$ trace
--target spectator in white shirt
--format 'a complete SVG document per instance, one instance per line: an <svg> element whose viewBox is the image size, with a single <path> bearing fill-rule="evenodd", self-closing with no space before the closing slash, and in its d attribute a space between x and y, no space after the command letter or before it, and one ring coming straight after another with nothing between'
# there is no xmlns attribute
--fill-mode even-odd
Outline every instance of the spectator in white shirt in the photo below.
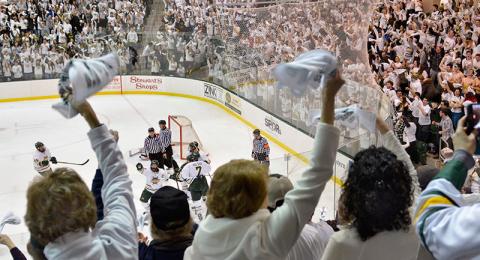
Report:
<svg viewBox="0 0 480 260"><path fill-rule="evenodd" d="M3 70L3 74L5 81L11 81L12 75L12 68L10 62L6 60L5 59L2 66Z"/></svg>
<svg viewBox="0 0 480 260"><path fill-rule="evenodd" d="M465 99L464 98L461 94L461 90L458 88L454 90L454 95L450 100L450 104L452 115L452 119L453 125L455 130L456 128L457 124L460 119L463 115L463 103Z"/></svg>
<svg viewBox="0 0 480 260"><path fill-rule="evenodd" d="M33 65L32 58L28 56L23 59L23 63L24 79L27 80L32 80L33 78Z"/></svg>
<svg viewBox="0 0 480 260"><path fill-rule="evenodd" d="M420 113L419 108L419 104L423 103L422 102L420 96L420 95L417 91L414 96L414 100L412 101L410 106L409 106L412 112L412 114L415 124L417 124L419 119Z"/></svg>
<svg viewBox="0 0 480 260"><path fill-rule="evenodd" d="M428 143L430 135L431 123L430 115L431 113L431 108L429 105L428 100L429 99L425 98L418 104L419 114L419 118L418 125L419 123L418 140L419 140L423 142Z"/></svg>
<svg viewBox="0 0 480 260"><path fill-rule="evenodd" d="M54 65L52 61L47 61L43 64L44 66L44 73L45 79L52 79L53 77L54 69Z"/></svg>
<svg viewBox="0 0 480 260"><path fill-rule="evenodd" d="M412 118L403 116L402 119L404 121L405 127L403 134L403 141L407 144L403 145L409 155L412 162L417 163L418 163L418 155L416 145L416 136L417 128Z"/></svg>
<svg viewBox="0 0 480 260"><path fill-rule="evenodd" d="M133 27L131 27L129 33L127 35L127 41L128 43L133 45L137 44L138 40L138 36L136 32L135 33L135 28Z"/></svg>
<svg viewBox="0 0 480 260"><path fill-rule="evenodd" d="M145 62L145 69L149 69L148 68L150 62L149 61L150 58L155 52L153 45L153 42L149 42L147 46L144 49L142 53L142 57L144 58ZM153 61L152 64L153 66Z"/></svg>
<svg viewBox="0 0 480 260"><path fill-rule="evenodd" d="M153 59L151 61L151 74L154 75L160 75L160 63L157 56L153 56Z"/></svg>
<svg viewBox="0 0 480 260"><path fill-rule="evenodd" d="M35 62L34 67L34 73L35 79L43 79L43 64L41 60L39 59L38 58Z"/></svg>
<svg viewBox="0 0 480 260"><path fill-rule="evenodd" d="M15 61L13 68L12 66L13 79L16 80L21 80L23 79L23 75L22 68L19 62L17 61Z"/></svg>

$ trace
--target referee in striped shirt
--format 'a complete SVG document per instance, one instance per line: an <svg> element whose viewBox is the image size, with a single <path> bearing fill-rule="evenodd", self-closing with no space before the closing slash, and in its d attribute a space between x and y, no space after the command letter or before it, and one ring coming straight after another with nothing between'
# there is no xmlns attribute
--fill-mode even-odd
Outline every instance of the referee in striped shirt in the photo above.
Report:
<svg viewBox="0 0 480 260"><path fill-rule="evenodd" d="M159 168L164 168L163 164L162 155L162 148L161 144L160 137L159 135L155 133L155 131L153 127L152 127L148 129L148 135L145 139L144 144L144 148L145 152L148 156L148 157L151 161L156 160L160 163Z"/></svg>
<svg viewBox="0 0 480 260"><path fill-rule="evenodd" d="M160 120L159 123L160 131L159 136L161 147L161 151L164 163L165 166L169 169L173 167L175 171L179 169L177 162L173 159L173 151L171 143L171 131L170 129L166 127L166 121L164 120Z"/></svg>
<svg viewBox="0 0 480 260"><path fill-rule="evenodd" d="M255 129L253 132L254 138L253 142L252 157L254 160L269 167L270 163L269 159L270 149L267 139L262 136L259 129Z"/></svg>

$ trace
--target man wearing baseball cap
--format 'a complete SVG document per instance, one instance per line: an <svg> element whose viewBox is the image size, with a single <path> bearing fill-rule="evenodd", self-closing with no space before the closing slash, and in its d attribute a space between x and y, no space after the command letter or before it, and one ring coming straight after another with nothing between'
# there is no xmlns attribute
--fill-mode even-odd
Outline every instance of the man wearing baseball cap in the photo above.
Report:
<svg viewBox="0 0 480 260"><path fill-rule="evenodd" d="M316 223L310 222L306 224L300 235L300 236L285 260L298 260L321 259L326 246L330 237L335 232L328 224L323 221ZM267 192L268 196L268 209L273 213L275 209L282 206L284 201L285 196L289 191L293 189L293 185L288 177L278 174L270 174L268 181L268 188Z"/></svg>
<svg viewBox="0 0 480 260"><path fill-rule="evenodd" d="M150 201L150 212L152 221L151 228L151 233L154 239L147 245L142 242L139 245L139 259L172 260L183 260L185 250L192 244L193 238L192 232L193 228L193 221L190 215L188 200L187 196L184 192L170 186L164 186L154 193Z"/></svg>

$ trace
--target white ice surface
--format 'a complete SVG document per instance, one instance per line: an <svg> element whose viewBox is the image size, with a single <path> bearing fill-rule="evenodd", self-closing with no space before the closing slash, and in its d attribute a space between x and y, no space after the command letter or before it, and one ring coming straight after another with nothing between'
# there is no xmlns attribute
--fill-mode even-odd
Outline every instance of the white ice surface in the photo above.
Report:
<svg viewBox="0 0 480 260"><path fill-rule="evenodd" d="M70 166L80 174L86 183L90 186L97 167L97 162L87 137L88 126L80 116L68 121L50 107L58 100L44 100L9 103L0 103L0 184L0 217L9 210L23 218L26 210L26 191L31 180L39 174L33 170L32 157L35 141L43 141L58 161L82 162L90 158L90 163L84 166ZM183 115L191 119L202 143L211 156L213 169L233 159L243 158L250 159L251 148L252 129L215 106L207 103L188 99L160 96L128 95L130 96L110 96L92 97L91 102L101 121L111 128L119 131L120 138L119 145L127 161L130 175L133 181L133 188L138 215L143 211L139 198L145 184L145 178L135 170L135 164L140 161L137 157L128 157L128 151L142 146L148 127L154 126L158 131L158 122L161 118L166 120L168 115ZM7 225L2 232L8 234L27 257L26 245L29 237L27 228L23 223L17 226ZM284 150L271 142L272 169L276 172L285 174ZM10 255L6 247L0 245L0 259L10 259ZM298 177L299 171L306 166L301 164L290 177L294 182ZM322 200L330 201L331 196L322 196ZM330 182L326 190L334 189Z"/></svg>

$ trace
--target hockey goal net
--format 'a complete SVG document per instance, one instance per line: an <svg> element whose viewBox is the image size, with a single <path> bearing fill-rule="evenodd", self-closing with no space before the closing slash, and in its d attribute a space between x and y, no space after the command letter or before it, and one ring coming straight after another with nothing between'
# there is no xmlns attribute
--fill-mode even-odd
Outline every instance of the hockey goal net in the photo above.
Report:
<svg viewBox="0 0 480 260"><path fill-rule="evenodd" d="M174 115L168 116L168 126L172 133L172 144L174 153L179 154L181 160L185 160L188 154L189 148L189 144L194 141L198 142L200 150L204 150L201 142L192 124L191 120L184 116Z"/></svg>

